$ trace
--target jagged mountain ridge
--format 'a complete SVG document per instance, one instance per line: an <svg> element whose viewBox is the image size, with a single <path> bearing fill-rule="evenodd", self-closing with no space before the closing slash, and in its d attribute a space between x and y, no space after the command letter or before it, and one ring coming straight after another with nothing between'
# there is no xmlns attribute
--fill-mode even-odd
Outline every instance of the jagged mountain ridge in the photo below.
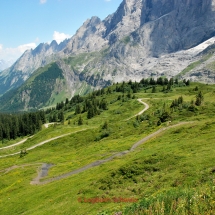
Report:
<svg viewBox="0 0 215 215"><path fill-rule="evenodd" d="M55 60L56 59L55 54L64 49L68 41L69 40L65 40L65 41L61 43L58 45L56 41L52 41L50 44L46 43L42 43L37 46L33 51L32 49L25 51L25 52L11 67L5 70L0 73L0 84L1 86L0 91L0 95L11 89L18 87L28 79L32 73L40 67L42 67Z"/></svg>
<svg viewBox="0 0 215 215"><path fill-rule="evenodd" d="M86 21L82 27L77 32L75 36L71 38L64 52L71 54L72 53L83 50L92 51L98 50L96 46L91 46L100 42L99 50L107 44L112 45L130 33L134 40L142 45L149 53L148 54L159 56L159 54L174 52L179 50L191 48L208 39L214 35L215 30L213 20L214 22L214 12L213 10L214 0L186 0L182 1L170 0L161 1L153 0L124 0L121 4L116 12L102 21L96 17ZM147 31L148 37L145 36L145 31Z"/></svg>
<svg viewBox="0 0 215 215"><path fill-rule="evenodd" d="M0 75L0 83L4 82L6 91L8 87L16 87L31 75L33 71L37 67L41 67L54 60L58 60L63 71L66 67L67 82L71 88L72 94L76 93L78 89L73 86L81 86L83 82L96 88L103 87L108 83L132 79L133 80L139 80L144 77L166 75L164 76L171 77L179 73L198 58L198 51L190 53L189 49L201 43L215 35L215 0L184 0L180 1L172 0L123 0L116 12L106 18L102 21L97 17L93 17L85 22L71 39L67 41L58 49L53 48L56 44L50 44L51 50L47 49L44 44L38 46L35 50L27 51L16 63L9 71ZM72 56L81 56L84 52L86 60L83 57L80 62L76 62L75 68L72 63L68 64L63 60ZM41 55L35 54L41 50L45 50ZM92 57L89 53L95 53L98 57ZM11 75L2 77L6 73ZM28 59L27 65L25 60ZM35 66L31 67L32 63Z"/></svg>

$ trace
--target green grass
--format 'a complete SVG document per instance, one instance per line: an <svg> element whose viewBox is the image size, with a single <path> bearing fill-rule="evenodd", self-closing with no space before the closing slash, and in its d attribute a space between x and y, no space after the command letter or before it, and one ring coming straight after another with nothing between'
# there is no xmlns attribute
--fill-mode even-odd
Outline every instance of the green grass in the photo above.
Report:
<svg viewBox="0 0 215 215"><path fill-rule="evenodd" d="M63 86L63 80L64 78L61 70L56 63L52 63L48 65L47 65L42 68L40 68L22 85L15 91L8 93L10 94L5 94L1 99L1 103L4 104L1 108L4 111L14 111L14 110L18 111L29 110L29 109L34 110L43 107L49 99L52 99L52 93L54 90L56 84L59 88L59 84ZM8 101L8 95L10 99Z"/></svg>
<svg viewBox="0 0 215 215"><path fill-rule="evenodd" d="M92 87L85 82L82 82L81 88L80 86L79 88L76 92L75 95L81 95L79 96L86 95L88 92L89 94L92 90Z"/></svg>
<svg viewBox="0 0 215 215"><path fill-rule="evenodd" d="M130 40L130 36L127 36L123 38L122 41L123 42L126 44L128 44L129 43L131 39Z"/></svg>
<svg viewBox="0 0 215 215"><path fill-rule="evenodd" d="M56 105L56 104L61 102L61 101L66 99L67 97L68 99L68 95L65 91L67 90L65 90L61 91L59 94L59 92L55 92L54 95L52 95L46 104L48 104L45 106L51 106Z"/></svg>
<svg viewBox="0 0 215 215"><path fill-rule="evenodd" d="M72 115L71 124L66 121L63 125L52 126L39 132L25 143L10 150L0 150L1 155L15 152L36 144L44 140L64 134L71 133L67 136L50 142L31 151L21 159L19 155L0 159L0 208L1 214L30 214L35 215L40 214L97 214L105 210L108 215L121 211L125 214L189 214L189 210L193 214L210 214L210 208L214 209L214 196L213 191L215 175L213 168L215 167L214 160L215 149L214 138L215 121L214 117L215 111L215 86L193 83L188 87L175 87L168 93L160 92L163 87L157 87L157 93L152 93L150 88L145 94L143 90L135 94L136 98L149 98L143 100L151 106L141 117L142 121L133 118L127 121L126 120L140 111L144 108L136 99L116 100L121 93L116 93L100 96L108 101L108 110L89 120L86 113L82 114L84 125L77 126L79 115L73 115L74 112L67 112L66 116ZM37 176L37 172L42 163L51 163L55 165L49 169L49 174L43 180L76 170L97 160L103 160L118 152L128 150L133 144L162 127L166 127L168 123L163 123L157 127L157 123L159 115L165 109L171 113L172 119L171 125L183 121L192 121L192 123L166 130L126 155L114 159L101 165L64 179L43 185L30 185L30 181ZM169 107L173 100L182 95L185 104L190 105L190 101L195 99L197 93L194 89L196 85L201 90L204 96L204 103L195 112L191 112L186 109L176 109L173 113ZM138 199L136 204L123 202L115 203L110 201L105 203L91 203L79 202L78 199L112 199L116 197ZM96 141L105 130L101 127L107 120L109 136ZM27 164L33 165L20 167L7 172L4 170L15 165L20 166ZM188 199L192 202L188 211ZM210 197L204 199L204 194Z"/></svg>
<svg viewBox="0 0 215 215"><path fill-rule="evenodd" d="M213 62L207 65L208 70L209 69L214 71L215 69L215 62Z"/></svg>
<svg viewBox="0 0 215 215"><path fill-rule="evenodd" d="M65 63L66 63L72 67L70 68L73 68L79 70L79 66L85 63L86 64L88 63L97 57L101 55L97 52L93 52L91 53L82 53L75 56L70 57L66 59L64 59Z"/></svg>

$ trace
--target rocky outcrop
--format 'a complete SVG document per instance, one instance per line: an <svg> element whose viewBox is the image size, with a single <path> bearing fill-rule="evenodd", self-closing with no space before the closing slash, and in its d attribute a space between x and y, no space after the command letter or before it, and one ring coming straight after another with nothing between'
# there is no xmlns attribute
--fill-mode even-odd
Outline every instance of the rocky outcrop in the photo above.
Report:
<svg viewBox="0 0 215 215"><path fill-rule="evenodd" d="M107 42L102 36L102 32L104 28L103 24L99 18L97 17L91 17L93 18L89 19L85 22L84 23L81 28L79 28L75 35L70 39L67 46L63 51L61 54L62 57L71 55L72 54L76 54L86 52L91 52L101 50L106 44L107 46Z"/></svg>

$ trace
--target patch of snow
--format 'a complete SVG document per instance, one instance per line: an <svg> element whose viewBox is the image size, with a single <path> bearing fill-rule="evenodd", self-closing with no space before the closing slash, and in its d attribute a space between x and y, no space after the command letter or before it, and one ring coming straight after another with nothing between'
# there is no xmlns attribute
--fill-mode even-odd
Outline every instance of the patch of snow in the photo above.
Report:
<svg viewBox="0 0 215 215"><path fill-rule="evenodd" d="M199 53L211 45L215 43L215 37L213 37L200 44L195 47L191 48L192 49L187 50L188 52L195 53L195 54Z"/></svg>

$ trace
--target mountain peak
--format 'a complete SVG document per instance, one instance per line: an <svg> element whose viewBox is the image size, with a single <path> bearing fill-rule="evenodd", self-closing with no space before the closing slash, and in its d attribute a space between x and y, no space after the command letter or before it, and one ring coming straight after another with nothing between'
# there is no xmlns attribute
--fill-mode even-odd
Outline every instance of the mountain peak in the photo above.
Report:
<svg viewBox="0 0 215 215"><path fill-rule="evenodd" d="M91 26L95 26L99 24L101 21L99 17L95 16L91 17L90 19L88 19L84 22L82 28L83 26L86 27Z"/></svg>
<svg viewBox="0 0 215 215"><path fill-rule="evenodd" d="M56 40L53 40L50 44L50 46L54 47L52 46L58 46L58 42L57 44Z"/></svg>

